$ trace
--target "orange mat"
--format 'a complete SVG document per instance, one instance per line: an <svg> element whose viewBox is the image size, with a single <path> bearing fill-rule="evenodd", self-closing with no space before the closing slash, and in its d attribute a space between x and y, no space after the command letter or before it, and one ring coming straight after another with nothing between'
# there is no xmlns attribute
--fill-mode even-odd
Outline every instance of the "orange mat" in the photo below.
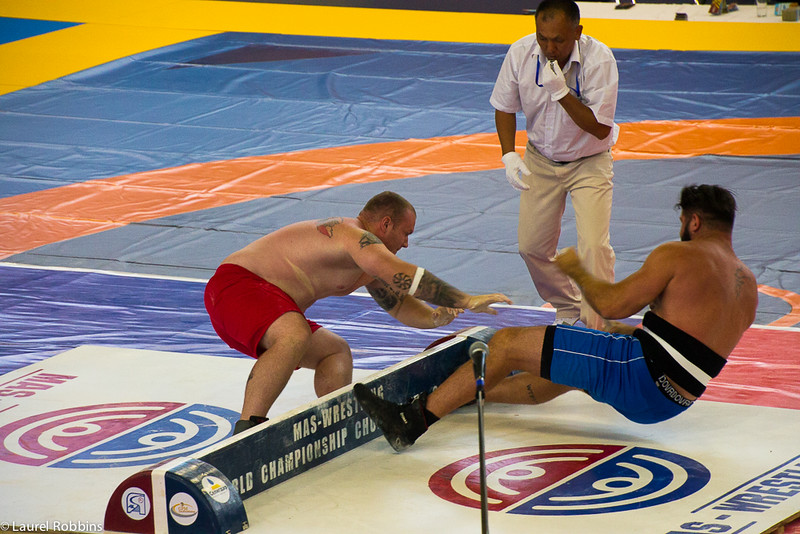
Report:
<svg viewBox="0 0 800 534"><path fill-rule="evenodd" d="M133 223L281 194L325 188L348 183L364 183L437 174L486 170L500 168L499 146L494 132L471 135L338 147L194 164L96 180L0 199L0 225L4 230L0 250L0 259L51 243L99 232ZM688 157L706 154L745 156L796 154L800 143L800 117L782 118L673 121L652 121L622 124L619 140L614 150L615 160ZM518 147L525 144L525 132L518 132Z"/></svg>

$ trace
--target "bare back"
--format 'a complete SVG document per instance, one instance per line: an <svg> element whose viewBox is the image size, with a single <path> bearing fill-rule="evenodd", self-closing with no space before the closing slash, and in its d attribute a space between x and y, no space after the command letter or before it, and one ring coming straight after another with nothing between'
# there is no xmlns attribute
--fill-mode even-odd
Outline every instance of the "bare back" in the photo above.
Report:
<svg viewBox="0 0 800 534"><path fill-rule="evenodd" d="M223 262L239 265L279 287L291 297L304 311L317 300L330 296L347 294L372 281L373 277L365 273L353 258L352 251L354 245L365 232L356 218L336 218L323 221L305 221L292 224L270 233L227 257Z"/></svg>
<svg viewBox="0 0 800 534"><path fill-rule="evenodd" d="M755 276L735 255L729 243L722 239L702 239L664 244L658 249L662 254L656 261L662 261L669 277L666 287L651 304L651 309L664 319L697 339L726 359L754 319L758 300Z"/></svg>

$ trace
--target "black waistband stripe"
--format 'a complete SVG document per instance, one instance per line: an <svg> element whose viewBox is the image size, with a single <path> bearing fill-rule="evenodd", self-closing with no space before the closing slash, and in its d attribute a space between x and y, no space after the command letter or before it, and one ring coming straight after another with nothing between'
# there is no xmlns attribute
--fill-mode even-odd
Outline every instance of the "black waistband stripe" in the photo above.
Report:
<svg viewBox="0 0 800 534"><path fill-rule="evenodd" d="M693 404L693 401L684 397L674 388L665 375L661 375L656 381L656 385L661 392L669 399L681 406L687 408Z"/></svg>
<svg viewBox="0 0 800 534"><path fill-rule="evenodd" d="M554 336L556 327L553 325L548 325L545 331L541 359L540 377L550 380L551 370L551 366L553 354Z"/></svg>
<svg viewBox="0 0 800 534"><path fill-rule="evenodd" d="M717 376L727 361L701 342L677 328L652 312L646 312L643 321L643 326L660 338L687 360L710 378ZM640 341L649 363L657 368L652 371L657 375L665 374L675 382L694 396L699 397L705 390L705 381L701 381L673 357L665 347L654 337L644 330L638 328L634 334Z"/></svg>

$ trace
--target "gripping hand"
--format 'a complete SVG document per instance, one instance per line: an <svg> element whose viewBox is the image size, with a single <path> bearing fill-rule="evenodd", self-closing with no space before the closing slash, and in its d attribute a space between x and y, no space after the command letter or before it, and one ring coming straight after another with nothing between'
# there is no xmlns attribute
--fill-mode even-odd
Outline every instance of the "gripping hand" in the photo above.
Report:
<svg viewBox="0 0 800 534"><path fill-rule="evenodd" d="M463 309L459 308L439 307L434 310L432 314L433 326L438 327L444 326L450 324L459 314L463 312Z"/></svg>
<svg viewBox="0 0 800 534"><path fill-rule="evenodd" d="M525 191L529 189L529 186L522 181L519 176L520 173L526 176L531 174L531 172L524 163L521 157L514 151L506 153L501 157L505 167L506 177L511 186L518 191Z"/></svg>
<svg viewBox="0 0 800 534"><path fill-rule="evenodd" d="M496 310L490 307L491 304L499 303L512 304L514 303L506 296L502 294L497 293L493 294L487 294L470 296L467 309L475 313L485 313L493 315L497 314Z"/></svg>
<svg viewBox="0 0 800 534"><path fill-rule="evenodd" d="M566 96L569 92L563 72L556 61L550 61L543 67L542 84L544 87L550 94L553 101L557 101Z"/></svg>

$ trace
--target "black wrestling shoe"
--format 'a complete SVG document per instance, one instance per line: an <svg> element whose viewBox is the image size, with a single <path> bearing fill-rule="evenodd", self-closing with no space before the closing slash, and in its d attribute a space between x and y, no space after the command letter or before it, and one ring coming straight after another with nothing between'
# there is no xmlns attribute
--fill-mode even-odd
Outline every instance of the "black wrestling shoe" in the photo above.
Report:
<svg viewBox="0 0 800 534"><path fill-rule="evenodd" d="M256 416L252 416L248 419L244 419L237 421L234 427L233 435L238 434L255 426L269 420L265 417Z"/></svg>
<svg viewBox="0 0 800 534"><path fill-rule="evenodd" d="M427 394L418 395L405 404L396 404L385 400L372 393L363 383L356 383L353 388L354 394L360 405L381 430L389 443L395 451L401 451L411 446L428 428L423 411Z"/></svg>

